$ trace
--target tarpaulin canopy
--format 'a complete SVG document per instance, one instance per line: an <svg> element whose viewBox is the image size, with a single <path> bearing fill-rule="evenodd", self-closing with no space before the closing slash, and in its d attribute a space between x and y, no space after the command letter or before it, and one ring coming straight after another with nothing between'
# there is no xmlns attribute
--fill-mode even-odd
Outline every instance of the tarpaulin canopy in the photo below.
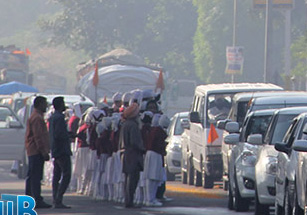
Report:
<svg viewBox="0 0 307 215"><path fill-rule="evenodd" d="M0 85L0 94L5 95L12 94L18 92L39 92L37 88L18 82L14 81L13 81L11 82L10 82Z"/></svg>
<svg viewBox="0 0 307 215"><path fill-rule="evenodd" d="M104 67L98 69L99 82L97 86L97 93L99 98L106 96L106 97L111 98L115 92L120 92L124 93L136 89L142 89L140 90L150 89L155 90L157 80L159 75L159 71L155 71L148 68L126 65L114 65L110 66ZM94 70L84 76L78 83L77 90L81 93L89 97L90 99L95 100L95 87L92 81L94 74Z"/></svg>

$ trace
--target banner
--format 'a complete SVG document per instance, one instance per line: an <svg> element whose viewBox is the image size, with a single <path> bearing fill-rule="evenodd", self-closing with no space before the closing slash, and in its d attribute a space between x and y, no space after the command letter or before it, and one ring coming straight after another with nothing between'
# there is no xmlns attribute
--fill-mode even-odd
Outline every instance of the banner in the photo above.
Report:
<svg viewBox="0 0 307 215"><path fill-rule="evenodd" d="M226 49L226 55L227 63L225 71L226 74L242 74L243 68L244 57L243 56L243 47L229 47L229 45Z"/></svg>
<svg viewBox="0 0 307 215"><path fill-rule="evenodd" d="M292 9L294 4L294 0L269 0L272 1L273 8ZM263 9L267 6L266 5L267 0L253 0L253 2L254 8L259 9Z"/></svg>

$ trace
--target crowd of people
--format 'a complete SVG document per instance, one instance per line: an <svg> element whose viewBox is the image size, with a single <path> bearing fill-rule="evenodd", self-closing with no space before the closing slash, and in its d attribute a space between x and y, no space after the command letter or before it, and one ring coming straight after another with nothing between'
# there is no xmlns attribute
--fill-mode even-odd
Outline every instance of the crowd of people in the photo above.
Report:
<svg viewBox="0 0 307 215"><path fill-rule="evenodd" d="M97 200L104 200L122 203L128 208L143 206L162 206L162 200L170 200L164 196L166 176L164 166L164 157L166 153L166 147L167 129L170 122L169 118L161 112L159 102L160 96L149 90L137 90L130 92L113 94L113 103L111 107L104 101L99 102L96 107L90 107L82 115L79 103L65 109L61 102L53 102L54 110L47 114L47 128L49 132L49 138L50 146L44 143L44 150L39 152L41 161L49 161L45 163L44 176L39 179L44 178L44 183L53 187L53 203L55 208L70 208L62 203L64 193L68 187L79 194L91 196ZM47 207L40 194L40 190L32 192L29 188L26 194L34 197L38 206ZM53 161L50 161L46 153L49 149L50 147ZM32 177L30 167L27 180ZM28 153L29 158L34 155ZM40 134L45 135L45 130ZM67 142L69 138L69 149ZM39 180L37 176L34 181Z"/></svg>

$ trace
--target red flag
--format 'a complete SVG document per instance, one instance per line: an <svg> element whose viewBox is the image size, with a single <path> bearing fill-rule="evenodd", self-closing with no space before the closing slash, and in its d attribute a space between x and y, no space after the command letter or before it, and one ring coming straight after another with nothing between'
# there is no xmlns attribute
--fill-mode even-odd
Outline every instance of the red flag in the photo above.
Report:
<svg viewBox="0 0 307 215"><path fill-rule="evenodd" d="M161 89L161 91L165 89L163 78L163 75L162 70L161 68L159 75L156 85L156 89L155 89L157 92L157 89Z"/></svg>
<svg viewBox="0 0 307 215"><path fill-rule="evenodd" d="M210 129L209 131L207 143L212 143L219 137L213 124L210 124Z"/></svg>
<svg viewBox="0 0 307 215"><path fill-rule="evenodd" d="M29 49L27 47L26 49L26 53L28 56L32 54L31 53Z"/></svg>
<svg viewBox="0 0 307 215"><path fill-rule="evenodd" d="M93 78L92 82L93 80L93 85L96 87L97 86L99 82L98 69L98 62L96 62L95 66L95 70Z"/></svg>

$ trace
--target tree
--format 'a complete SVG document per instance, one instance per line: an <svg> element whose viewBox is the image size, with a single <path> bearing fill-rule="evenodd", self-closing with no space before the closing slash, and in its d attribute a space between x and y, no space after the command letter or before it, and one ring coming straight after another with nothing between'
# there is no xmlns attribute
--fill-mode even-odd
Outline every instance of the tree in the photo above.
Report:
<svg viewBox="0 0 307 215"><path fill-rule="evenodd" d="M196 28L196 22L197 14L191 0L159 0L155 1L147 0L128 0L124 1L116 0L104 0L94 1L81 0L77 1L57 1L63 8L63 12L58 14L54 19L44 19L40 21L40 25L43 30L52 32L52 36L49 41L55 45L64 44L74 50L84 50L93 58L106 52L119 47L127 49L146 58L150 63L154 62L159 63L164 67L171 71L175 71L178 76L193 71L192 54L192 38Z"/></svg>

